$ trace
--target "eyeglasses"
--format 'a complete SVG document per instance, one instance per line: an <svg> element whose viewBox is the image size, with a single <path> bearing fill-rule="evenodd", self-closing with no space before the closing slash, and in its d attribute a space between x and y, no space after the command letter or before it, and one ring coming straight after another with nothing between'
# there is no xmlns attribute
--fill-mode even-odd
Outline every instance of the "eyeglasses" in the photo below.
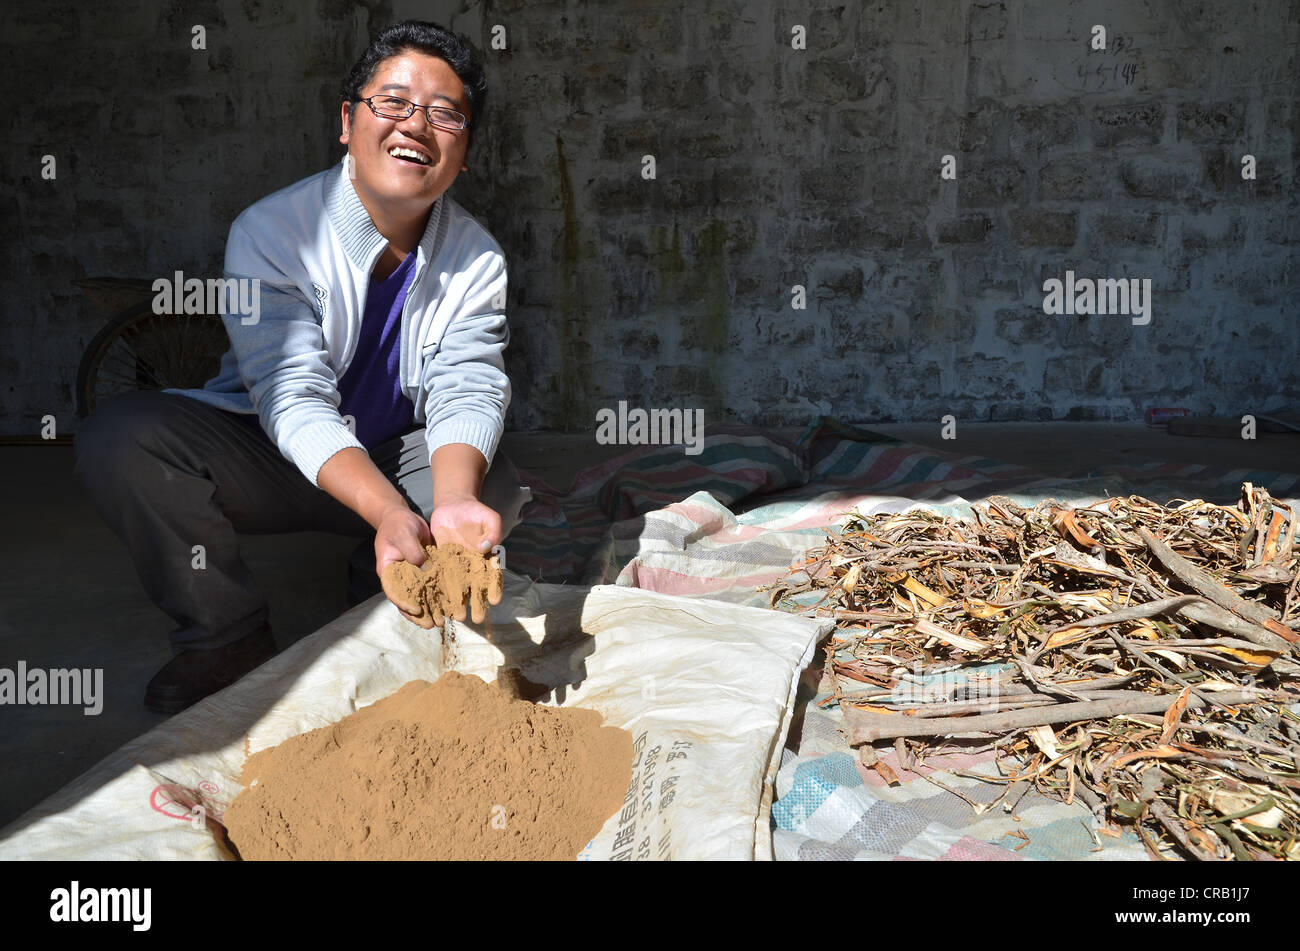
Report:
<svg viewBox="0 0 1300 951"><path fill-rule="evenodd" d="M468 127L468 120L464 115L456 111L441 107L419 105L403 98L387 95L379 95L358 100L367 105L376 116L384 118L403 119L410 117L417 108L423 109L430 124L438 128L450 131L459 131Z"/></svg>

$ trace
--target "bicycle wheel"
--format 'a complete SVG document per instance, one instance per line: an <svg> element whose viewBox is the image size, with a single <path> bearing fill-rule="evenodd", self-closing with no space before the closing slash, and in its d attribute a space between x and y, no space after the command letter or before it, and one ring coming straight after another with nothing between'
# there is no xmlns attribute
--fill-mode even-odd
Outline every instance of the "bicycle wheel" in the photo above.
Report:
<svg viewBox="0 0 1300 951"><path fill-rule="evenodd" d="M77 413L82 418L88 416L99 402L117 393L131 390L200 387L218 373L221 358L230 343L220 318L216 316L153 314L151 299L134 305L119 313L92 339L81 359L76 381Z"/></svg>

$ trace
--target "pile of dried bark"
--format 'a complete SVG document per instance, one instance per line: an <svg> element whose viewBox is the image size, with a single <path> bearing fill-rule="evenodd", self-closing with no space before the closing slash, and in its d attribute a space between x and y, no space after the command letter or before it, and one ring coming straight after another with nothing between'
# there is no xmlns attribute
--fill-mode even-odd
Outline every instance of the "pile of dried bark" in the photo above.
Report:
<svg viewBox="0 0 1300 951"><path fill-rule="evenodd" d="M1186 500L1163 506L1139 497L1111 498L1082 510L1045 501L1028 510L996 497L976 507L973 522L922 511L850 517L843 528L770 590L772 606L839 621L826 653L833 694L824 704L839 704L864 762L892 778L874 750L892 741L906 763L958 742L997 748L998 775L979 778L1005 785L1007 796L1028 784L1071 803L1077 796L1094 811L1093 835L1119 835L1117 824L1131 823L1153 856L1211 859L1300 858L1300 641L1295 512L1248 483L1236 507Z"/></svg>

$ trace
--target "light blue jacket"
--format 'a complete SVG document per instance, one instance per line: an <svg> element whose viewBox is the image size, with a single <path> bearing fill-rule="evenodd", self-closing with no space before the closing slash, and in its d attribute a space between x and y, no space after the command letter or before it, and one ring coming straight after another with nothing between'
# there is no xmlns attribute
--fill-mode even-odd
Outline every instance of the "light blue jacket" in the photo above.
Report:
<svg viewBox="0 0 1300 951"><path fill-rule="evenodd" d="M322 465L342 448L362 446L340 416L338 385L356 350L371 270L388 243L375 227L341 164L276 192L245 209L232 224L226 248L225 277L261 281L256 321L234 312L222 316L231 342L217 376L197 390L172 390L229 411L255 414L280 451L315 485ZM507 281L504 255L492 235L445 193L436 201L417 251L416 271L402 313L400 367L402 392L413 402L415 420L424 424L429 453L451 442L474 446L491 462L500 439L511 392L502 357L510 335L504 313Z"/></svg>

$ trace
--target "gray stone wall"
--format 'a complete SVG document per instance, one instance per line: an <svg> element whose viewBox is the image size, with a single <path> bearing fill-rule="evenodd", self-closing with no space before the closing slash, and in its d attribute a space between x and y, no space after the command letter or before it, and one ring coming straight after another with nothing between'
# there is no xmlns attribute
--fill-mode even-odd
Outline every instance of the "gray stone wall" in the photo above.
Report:
<svg viewBox="0 0 1300 951"><path fill-rule="evenodd" d="M601 406L703 407L707 418L791 426L821 412L856 421L1138 418L1148 405L1230 415L1296 405L1300 389L1297 151L1300 146L1300 3L1295 0L1027 0L623 2L201 2L158 5L108 1L15 6L0 45L13 98L3 198L8 267L1 273L0 430L35 433L45 413L74 426L72 383L82 348L106 318L72 282L87 276L216 275L229 222L247 204L339 159L337 89L373 29L407 17L431 18L467 36L484 54L492 88L486 123L451 194L489 227L511 259L511 428L590 429ZM1151 322L1138 326L1127 315L1045 315L1044 280L1077 277L1151 280ZM192 25L206 27L207 50L191 50ZM1094 24L1106 27L1106 50L1091 50ZM41 177L43 155L57 156L57 178ZM1255 178L1242 178L1244 155L1255 156ZM956 179L941 176L947 154Z"/></svg>

